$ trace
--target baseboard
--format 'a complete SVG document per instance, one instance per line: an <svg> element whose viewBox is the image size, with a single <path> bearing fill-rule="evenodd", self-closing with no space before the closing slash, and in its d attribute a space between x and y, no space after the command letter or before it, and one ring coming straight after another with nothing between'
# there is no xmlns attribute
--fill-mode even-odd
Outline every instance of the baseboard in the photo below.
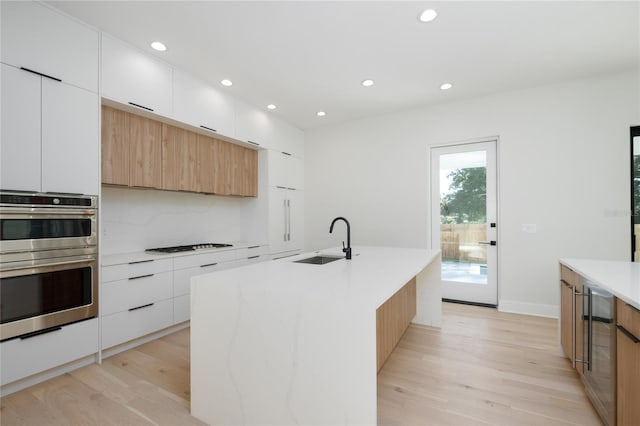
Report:
<svg viewBox="0 0 640 426"><path fill-rule="evenodd" d="M169 327L122 344L106 349L102 350L101 355L101 359L105 359L112 356L149 342L184 329L190 326L190 321L185 321L185 322L175 325Z"/></svg>
<svg viewBox="0 0 640 426"><path fill-rule="evenodd" d="M499 300L498 307L498 311L503 312L522 314L544 317L555 318L559 318L559 306L555 305L539 304L505 300Z"/></svg>
<svg viewBox="0 0 640 426"><path fill-rule="evenodd" d="M68 363L27 377L7 384L0 387L0 396L3 397L10 394L27 388L50 379L64 374L80 368L97 362L97 354L93 354Z"/></svg>

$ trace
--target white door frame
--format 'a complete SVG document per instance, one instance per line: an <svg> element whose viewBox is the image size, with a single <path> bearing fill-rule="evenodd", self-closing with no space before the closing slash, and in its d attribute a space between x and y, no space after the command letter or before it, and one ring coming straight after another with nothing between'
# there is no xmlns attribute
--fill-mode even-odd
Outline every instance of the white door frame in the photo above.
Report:
<svg viewBox="0 0 640 426"><path fill-rule="evenodd" d="M495 269L497 289L497 305L499 308L501 297L501 273L502 245L499 238L501 234L501 215L500 192L500 140L499 136L483 137L458 141L434 144L428 146L429 150L428 168L429 184L429 191L428 198L430 207L428 211L430 248L433 250L440 250L440 241L434 241L433 222L440 219L439 208L437 214L434 214L434 200L432 177L433 174L432 165L433 148L442 148L488 142L495 142L495 169L496 189L495 187L496 221L497 225L496 230L496 238L498 242L496 249L497 259Z"/></svg>

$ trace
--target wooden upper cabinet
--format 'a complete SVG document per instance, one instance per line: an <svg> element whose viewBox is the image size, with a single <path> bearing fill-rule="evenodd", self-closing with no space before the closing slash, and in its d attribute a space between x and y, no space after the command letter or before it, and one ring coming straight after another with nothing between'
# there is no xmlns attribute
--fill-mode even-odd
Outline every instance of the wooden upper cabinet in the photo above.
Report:
<svg viewBox="0 0 640 426"><path fill-rule="evenodd" d="M197 190L200 192L214 194L216 188L215 184L216 176L216 170L217 146L218 142L216 139L202 135L197 135L197 175L196 179L197 185Z"/></svg>
<svg viewBox="0 0 640 426"><path fill-rule="evenodd" d="M162 124L162 189L185 191L197 191L197 158L198 134L166 124Z"/></svg>
<svg viewBox="0 0 640 426"><path fill-rule="evenodd" d="M135 186L157 188L162 188L162 125L160 122L132 114L130 114L129 119L130 168L130 186Z"/></svg>
<svg viewBox="0 0 640 426"><path fill-rule="evenodd" d="M244 196L257 196L258 157L257 151L204 135L106 106L102 106L102 183L107 184L153 188L180 191L200 192L210 194Z"/></svg>
<svg viewBox="0 0 640 426"><path fill-rule="evenodd" d="M255 150L244 148L243 159L243 168L244 178L242 191L241 195L248 196L258 196L258 152Z"/></svg>
<svg viewBox="0 0 640 426"><path fill-rule="evenodd" d="M129 185L129 177L130 173L129 160L129 143L128 139L129 127L129 114L125 112L106 106L102 106L102 183L118 185Z"/></svg>

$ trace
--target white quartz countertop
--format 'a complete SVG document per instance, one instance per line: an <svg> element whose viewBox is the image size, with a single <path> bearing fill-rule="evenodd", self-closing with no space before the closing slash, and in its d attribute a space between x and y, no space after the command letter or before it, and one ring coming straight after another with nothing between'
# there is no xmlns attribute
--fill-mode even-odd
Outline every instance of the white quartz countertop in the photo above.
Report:
<svg viewBox="0 0 640 426"><path fill-rule="evenodd" d="M258 263L244 268L213 273L217 279L223 279L228 282L235 282L247 291L252 287L263 289L267 288L271 291L284 291L290 296L296 294L313 295L333 295L353 299L353 303L361 304L366 303L375 309L379 306L441 254L438 250L378 247L352 247L352 260L346 260L340 247L302 254L268 262ZM342 259L321 265L298 263L294 261L317 255L342 256ZM198 277L198 282L207 281L207 275Z"/></svg>
<svg viewBox="0 0 640 426"><path fill-rule="evenodd" d="M165 259L186 256L190 256L198 254L215 253L244 249L245 248L257 246L264 246L264 243L235 242L231 242L232 247L228 247L205 249L200 249L192 251L188 251L172 253L161 253L141 251L137 252L121 253L103 255L101 258L101 266L109 266L143 261Z"/></svg>
<svg viewBox="0 0 640 426"><path fill-rule="evenodd" d="M376 309L409 281L416 276L417 313L414 323L439 326L441 311L440 271L440 252L435 250L354 246L352 260L347 260L339 247L192 277L191 298L191 413L208 424L339 425L376 425L376 383ZM320 265L294 262L318 254L342 256L340 260Z"/></svg>
<svg viewBox="0 0 640 426"><path fill-rule="evenodd" d="M620 261L597 260L583 259L560 259L560 263L570 268L584 277L600 286L622 300L640 310L640 263Z"/></svg>

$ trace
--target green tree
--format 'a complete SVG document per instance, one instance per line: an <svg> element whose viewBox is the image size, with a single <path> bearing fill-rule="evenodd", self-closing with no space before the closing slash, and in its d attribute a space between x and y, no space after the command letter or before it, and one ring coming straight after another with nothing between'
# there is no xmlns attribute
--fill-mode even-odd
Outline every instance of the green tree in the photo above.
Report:
<svg viewBox="0 0 640 426"><path fill-rule="evenodd" d="M456 169L446 177L453 179L449 187L450 193L445 195L441 199L441 217L443 222L450 221L458 223L482 223L486 221L486 167Z"/></svg>

